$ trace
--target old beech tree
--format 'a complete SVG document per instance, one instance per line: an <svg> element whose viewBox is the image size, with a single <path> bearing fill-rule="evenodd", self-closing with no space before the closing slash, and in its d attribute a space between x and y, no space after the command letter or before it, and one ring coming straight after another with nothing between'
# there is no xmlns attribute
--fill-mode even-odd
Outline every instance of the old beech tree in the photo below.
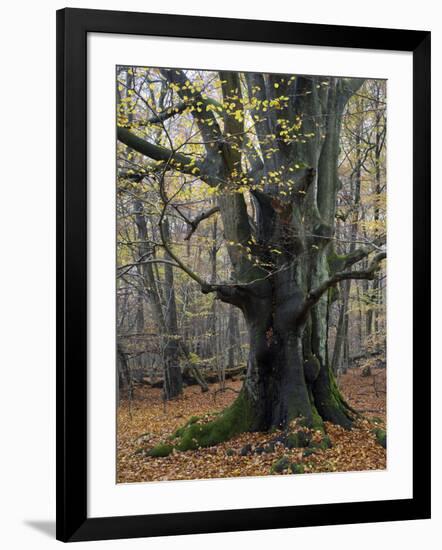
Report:
<svg viewBox="0 0 442 550"><path fill-rule="evenodd" d="M173 446L180 450L215 444L243 431L265 431L275 428L286 428L295 417L308 426L321 427L323 419L350 428L355 415L340 393L327 358L327 296L340 281L351 279L372 279L385 255L382 241L357 247L347 256L336 254L334 239L336 199L340 184L337 170L342 117L348 100L364 84L360 79L251 73L211 72L210 86L196 81L196 71L156 70L151 100L139 97L147 106L150 117L139 125L129 124L127 116L120 115L117 136L119 141L146 161L146 172L136 170L130 175L134 181L141 182L149 170L154 175L164 207L159 227L167 265L179 268L200 285L202 293L214 293L217 299L239 308L247 324L250 348L246 375L241 392L231 406L210 423L183 426ZM169 241L165 222L169 211L174 209L173 197L167 191L167 178L177 172L205 184L217 203L188 221L190 233L198 230L198 224L215 214L220 217L232 270L231 279L218 283L206 280L184 263ZM167 123L184 116L192 125L191 137L184 143ZM155 132L146 132L148 126L155 127Z"/></svg>

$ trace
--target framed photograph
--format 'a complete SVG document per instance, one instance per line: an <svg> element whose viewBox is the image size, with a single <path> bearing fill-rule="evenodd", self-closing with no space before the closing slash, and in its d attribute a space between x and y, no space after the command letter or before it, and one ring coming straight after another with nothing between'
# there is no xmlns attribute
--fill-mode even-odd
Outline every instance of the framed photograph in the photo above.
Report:
<svg viewBox="0 0 442 550"><path fill-rule="evenodd" d="M64 542L430 518L430 32L74 9L57 11L57 538Z"/></svg>

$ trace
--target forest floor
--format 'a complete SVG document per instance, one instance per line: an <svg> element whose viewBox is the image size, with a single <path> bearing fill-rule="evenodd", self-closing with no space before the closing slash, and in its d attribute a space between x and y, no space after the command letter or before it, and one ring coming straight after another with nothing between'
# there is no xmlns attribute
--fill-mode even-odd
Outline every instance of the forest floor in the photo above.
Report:
<svg viewBox="0 0 442 550"><path fill-rule="evenodd" d="M378 470L386 468L386 450L377 442L373 431L379 428L385 428L386 414L386 369L372 369L372 376L362 377L360 368L353 368L339 378L340 389L351 406L363 415L351 431L326 422L326 431L333 445L326 450L318 449L310 456L304 456L305 449L299 448L288 449L281 443L275 445L272 452L257 454L254 449L265 447L275 439L275 433L245 433L217 446L184 452L176 452L166 457L148 457L144 451L163 441L193 416L202 416L222 410L234 400L241 385L241 381L227 381L226 385L230 390L215 394L219 384L211 384L209 392L201 393L199 386L186 387L181 397L165 404L162 399L162 390L143 385L136 387L132 401L122 399L118 408L117 461L117 483L171 480L255 476L268 475L273 464L282 457L287 457L289 461L302 465L305 473L354 471L359 470ZM251 445L251 452L241 456L246 445ZM282 473L291 473L289 468Z"/></svg>

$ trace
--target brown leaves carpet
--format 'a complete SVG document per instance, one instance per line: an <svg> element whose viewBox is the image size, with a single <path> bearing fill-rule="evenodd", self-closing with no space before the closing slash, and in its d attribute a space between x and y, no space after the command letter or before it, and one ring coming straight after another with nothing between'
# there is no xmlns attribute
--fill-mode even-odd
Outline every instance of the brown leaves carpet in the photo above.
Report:
<svg viewBox="0 0 442 550"><path fill-rule="evenodd" d="M192 416L200 416L223 409L233 401L237 394L230 390L214 395L218 385L212 385L209 392L202 393L197 385L185 388L183 396L166 404L162 401L161 390L143 386L136 387L132 401L122 399L118 408L117 449L117 482L122 483L173 480L254 476L269 475L271 466L281 457L286 456L292 462L303 463L305 473L386 469L386 450L376 442L372 429L385 426L386 400L386 373L384 369L374 369L370 377L361 377L361 369L352 369L339 378L339 385L349 404L363 415L352 430L348 431L326 422L326 429L333 446L326 450L320 450L307 457L303 457L303 449L288 449L281 444L276 444L274 452L263 454L252 453L245 456L240 455L241 449L249 443L254 449L275 440L275 433L245 433L215 447L183 452L175 452L167 457L156 458L146 456L141 450L150 448L163 441L175 430L181 426ZM241 386L241 381L229 382L228 387L238 390Z"/></svg>

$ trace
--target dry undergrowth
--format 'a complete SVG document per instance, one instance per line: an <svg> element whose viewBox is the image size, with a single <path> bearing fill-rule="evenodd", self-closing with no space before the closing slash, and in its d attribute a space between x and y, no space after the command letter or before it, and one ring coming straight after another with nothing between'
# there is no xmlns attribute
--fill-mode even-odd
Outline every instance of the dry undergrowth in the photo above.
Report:
<svg viewBox="0 0 442 550"><path fill-rule="evenodd" d="M385 424L385 370L373 370L373 376L362 378L360 369L353 369L339 379L341 390L353 408L363 412L364 416L350 432L326 422L326 430L332 442L331 449L319 450L309 456L303 456L304 449L289 449L277 443L273 452L258 454L253 452L245 456L240 454L245 445L252 445L252 450L262 447L275 440L275 433L245 433L215 447L183 452L176 452L166 457L147 457L142 449L148 449L163 441L192 416L200 416L222 410L234 400L237 394L233 391L214 394L219 385L213 384L208 393L201 393L198 386L185 388L183 396L165 405L161 398L161 390L142 386L137 387L131 405L123 399L118 410L118 482L123 483L151 481L254 476L269 475L271 466L280 458L286 456L291 462L302 463L305 473L320 472L335 472L380 469L386 468L386 451L376 441L372 430ZM239 380L227 385L237 391L242 384Z"/></svg>

